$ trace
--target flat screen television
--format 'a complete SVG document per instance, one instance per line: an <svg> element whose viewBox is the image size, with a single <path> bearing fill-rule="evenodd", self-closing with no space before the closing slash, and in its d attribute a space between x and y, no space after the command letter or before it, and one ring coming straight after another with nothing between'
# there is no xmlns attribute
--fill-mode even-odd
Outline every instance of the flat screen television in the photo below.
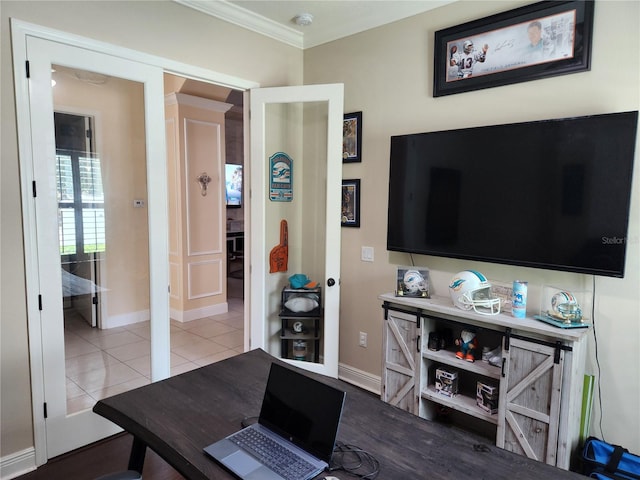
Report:
<svg viewBox="0 0 640 480"><path fill-rule="evenodd" d="M395 136L391 137L387 245L388 250L623 278L624 272L638 112L627 112Z"/></svg>
<svg viewBox="0 0 640 480"><path fill-rule="evenodd" d="M242 165L236 164L231 164L227 163L225 166L225 179L226 201L226 207L234 207L238 208L242 206L242 193L243 189L242 178L243 178L242 173L243 169Z"/></svg>

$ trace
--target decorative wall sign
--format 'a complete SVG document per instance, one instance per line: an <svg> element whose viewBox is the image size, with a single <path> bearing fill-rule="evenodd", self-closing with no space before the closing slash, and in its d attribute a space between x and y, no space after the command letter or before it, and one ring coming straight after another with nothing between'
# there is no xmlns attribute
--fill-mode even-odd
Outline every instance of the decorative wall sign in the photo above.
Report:
<svg viewBox="0 0 640 480"><path fill-rule="evenodd" d="M342 180L342 191L341 224L344 227L360 227L360 179Z"/></svg>
<svg viewBox="0 0 640 480"><path fill-rule="evenodd" d="M271 201L277 201L288 202L292 201L293 179L293 160L286 153L278 152L270 157L270 190L269 197Z"/></svg>
<svg viewBox="0 0 640 480"><path fill-rule="evenodd" d="M350 163L361 162L362 134L362 112L344 114L343 127L343 163Z"/></svg>
<svg viewBox="0 0 640 480"><path fill-rule="evenodd" d="M570 1L544 1L435 32L434 73L434 97L584 71L590 70L590 58L592 39L594 0L574 0Z"/></svg>

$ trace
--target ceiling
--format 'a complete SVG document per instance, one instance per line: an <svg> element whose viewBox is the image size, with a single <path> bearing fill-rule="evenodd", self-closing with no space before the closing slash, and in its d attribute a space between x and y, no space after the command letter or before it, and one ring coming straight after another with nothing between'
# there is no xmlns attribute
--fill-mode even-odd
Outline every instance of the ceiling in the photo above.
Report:
<svg viewBox="0 0 640 480"><path fill-rule="evenodd" d="M301 49L309 48L434 9L452 2L456 0L174 0L175 2L270 37ZM309 12L313 17L312 24L305 26L300 26L295 23L295 16Z"/></svg>

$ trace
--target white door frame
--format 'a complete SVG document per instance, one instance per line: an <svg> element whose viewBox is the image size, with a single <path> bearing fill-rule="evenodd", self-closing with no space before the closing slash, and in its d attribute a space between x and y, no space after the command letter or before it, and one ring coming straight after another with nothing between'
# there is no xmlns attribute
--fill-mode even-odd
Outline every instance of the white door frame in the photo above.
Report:
<svg viewBox="0 0 640 480"><path fill-rule="evenodd" d="M162 68L166 72L200 81L242 90L258 87L258 83L187 64L121 47L11 18L11 24L19 156L21 183L21 202L23 207L25 263L31 380L35 457L36 466L47 462L45 419L44 414L44 381L39 320L40 316L38 303L39 281L38 264L30 254L37 251L37 239L35 225L35 210L32 199L33 159L29 106L29 83L25 73L27 57L27 37L33 37L51 41ZM150 223L167 226L168 221L167 217L161 218L163 210L149 211ZM245 308L245 349L248 349L249 321L250 309ZM153 280L152 291L159 282L164 284L161 288L168 288L168 272ZM168 365L158 365L155 370L161 376L168 373ZM160 181L161 186L166 183L166 175ZM249 208L244 212L247 217ZM165 122L161 117L158 121Z"/></svg>
<svg viewBox="0 0 640 480"><path fill-rule="evenodd" d="M341 203L342 153L342 135L344 92L344 84L310 85L253 89L251 93L251 160L252 164L250 181L253 206L250 231L251 243L257 247L251 250L251 309L253 313L251 323L251 348L265 348L268 352L269 326L265 320L269 318L268 297L273 292L268 292L267 282L268 248L266 241L266 208L269 180L266 173L265 162L267 157L265 137L267 119L266 104L286 104L312 102L327 102L327 157L338 161L327 161L326 210L325 279L319 279L324 291L324 363L293 361L298 367L337 378L338 374L341 233L339 223ZM330 278L335 282L332 287L325 284Z"/></svg>

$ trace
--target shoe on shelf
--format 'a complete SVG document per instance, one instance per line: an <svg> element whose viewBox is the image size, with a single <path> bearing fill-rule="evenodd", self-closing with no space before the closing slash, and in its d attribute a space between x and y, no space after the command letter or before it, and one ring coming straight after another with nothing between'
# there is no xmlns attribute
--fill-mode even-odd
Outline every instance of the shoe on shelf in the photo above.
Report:
<svg viewBox="0 0 640 480"><path fill-rule="evenodd" d="M488 363L490 359L496 356L501 356L501 347L499 344L497 347L490 351L483 351L482 355L482 359L483 361Z"/></svg>
<svg viewBox="0 0 640 480"><path fill-rule="evenodd" d="M489 357L488 362L489 364L495 366L500 367L502 364L502 352L501 348L498 348L497 352L493 351L491 353L493 354Z"/></svg>
<svg viewBox="0 0 640 480"><path fill-rule="evenodd" d="M467 353L464 359L468 362L475 362L475 358L473 354L471 353Z"/></svg>

